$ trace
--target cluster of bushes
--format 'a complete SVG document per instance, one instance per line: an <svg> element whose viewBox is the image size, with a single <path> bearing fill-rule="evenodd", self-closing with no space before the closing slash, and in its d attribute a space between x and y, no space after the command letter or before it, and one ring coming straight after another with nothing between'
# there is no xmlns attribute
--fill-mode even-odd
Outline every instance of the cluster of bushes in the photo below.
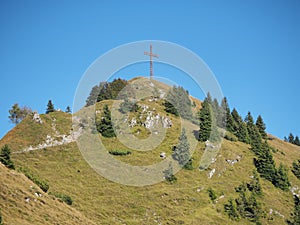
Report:
<svg viewBox="0 0 300 225"><path fill-rule="evenodd" d="M110 149L109 154L119 156L124 156L132 154L131 153L131 151L127 150L111 150Z"/></svg>
<svg viewBox="0 0 300 225"><path fill-rule="evenodd" d="M73 201L71 197L65 194L59 193L51 193L53 192L49 193L49 194L53 195L57 198L61 200L63 202L64 202L69 205L72 205Z"/></svg>
<svg viewBox="0 0 300 225"><path fill-rule="evenodd" d="M47 181L43 180L36 175L34 174L26 168L21 167L20 166L18 170L23 173L26 177L32 181L37 185L45 192L47 192L49 188L49 185Z"/></svg>

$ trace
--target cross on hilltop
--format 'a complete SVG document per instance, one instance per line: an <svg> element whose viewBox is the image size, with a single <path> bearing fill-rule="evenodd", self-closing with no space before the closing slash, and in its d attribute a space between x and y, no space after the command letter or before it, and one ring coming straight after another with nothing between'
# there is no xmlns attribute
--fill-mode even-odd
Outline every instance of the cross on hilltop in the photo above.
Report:
<svg viewBox="0 0 300 225"><path fill-rule="evenodd" d="M154 57L158 58L158 55L157 54L153 54L152 51L152 44L150 44L150 52L144 52L144 55L148 55L150 58L150 79L154 78L153 77L153 64L152 57Z"/></svg>

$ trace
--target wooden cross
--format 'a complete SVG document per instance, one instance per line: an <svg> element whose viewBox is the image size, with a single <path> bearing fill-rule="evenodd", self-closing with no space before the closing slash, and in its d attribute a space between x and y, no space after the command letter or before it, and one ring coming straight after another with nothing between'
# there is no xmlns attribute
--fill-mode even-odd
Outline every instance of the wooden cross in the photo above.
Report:
<svg viewBox="0 0 300 225"><path fill-rule="evenodd" d="M144 55L146 55L150 56L150 79L154 78L153 77L153 64L152 57L154 57L158 58L158 55L157 54L153 54L152 51L152 44L150 44L150 52L144 52Z"/></svg>

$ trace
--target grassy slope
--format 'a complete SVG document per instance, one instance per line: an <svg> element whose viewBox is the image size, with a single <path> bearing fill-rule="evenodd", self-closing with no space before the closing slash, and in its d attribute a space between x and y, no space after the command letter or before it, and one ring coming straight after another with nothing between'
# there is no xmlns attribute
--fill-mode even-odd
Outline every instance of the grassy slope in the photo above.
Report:
<svg viewBox="0 0 300 225"><path fill-rule="evenodd" d="M218 154L216 163L212 164L207 171L200 172L197 168L205 148L204 143L198 143L193 156L193 162L195 169L191 171L182 170L175 175L179 179L174 185L163 182L155 185L143 187L130 187L111 182L96 173L84 160L75 143L19 154L11 155L17 166L25 166L41 177L48 180L50 185L50 191L65 193L71 196L73 200L73 207L98 224L155 224L159 223L168 224L249 224L248 221L233 222L224 214L223 205L232 197L238 197L233 189L244 181L249 181L254 168L253 161L254 156L247 145L239 142L231 142L224 140L221 149ZM46 121L39 131L29 119L25 120L0 141L0 146L7 143L16 151L38 140L44 140L46 135L52 132L51 127L53 123L63 132L69 132L71 127L69 115L62 113L54 113L49 115L43 115ZM293 209L293 200L291 192L283 192L261 178L264 194L259 200L267 214L262 224L284 224L285 219L280 216L268 214L270 208L279 212L288 218ZM165 152L171 154L171 146L177 143L180 128L179 121L170 115L175 125L167 131L166 138L159 148L146 152L133 151L130 156L114 156L119 160L136 165L149 165L160 161L159 152ZM281 162L289 168L293 161L300 158L300 148L275 139L269 143L279 151L273 153L277 166ZM127 149L116 139L101 139L108 150L119 149ZM224 198L220 199L214 205L210 200L207 193L209 187L213 188L219 196L224 193ZM300 186L300 181L289 171L289 177L292 184ZM190 123L187 135L190 139L194 138L192 131L198 127ZM229 165L225 159L236 159L239 155L243 158L234 165ZM209 171L215 167L216 172L210 180L207 175ZM98 104L96 108L100 110L105 103L111 103L109 100ZM163 114L163 108L156 105L157 111ZM144 101L150 105L155 103ZM1 211L10 210L6 207ZM56 121L52 122L55 116ZM200 193L197 189L201 189Z"/></svg>
<svg viewBox="0 0 300 225"><path fill-rule="evenodd" d="M13 170L9 170L0 163L0 172L1 176L0 189L0 205L3 222L5 224L14 225L49 224L93 224L93 222L85 217L77 210L71 207L44 193L33 183L22 174ZM42 193L42 197L38 197L34 194L38 192ZM27 203L24 198L30 198L30 201Z"/></svg>

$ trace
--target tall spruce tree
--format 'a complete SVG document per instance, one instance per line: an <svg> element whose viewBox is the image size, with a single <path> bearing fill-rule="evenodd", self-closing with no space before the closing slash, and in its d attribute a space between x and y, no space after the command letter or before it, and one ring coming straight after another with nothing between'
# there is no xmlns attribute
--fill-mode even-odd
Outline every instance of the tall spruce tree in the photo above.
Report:
<svg viewBox="0 0 300 225"><path fill-rule="evenodd" d="M220 124L222 128L226 129L228 131L233 133L234 131L234 122L232 116L230 112L230 110L227 99L225 96L222 100L221 105L221 116L223 119L223 120L222 124Z"/></svg>
<svg viewBox="0 0 300 225"><path fill-rule="evenodd" d="M52 102L52 100L49 100L47 105L46 114L50 113L55 111L54 106Z"/></svg>
<svg viewBox="0 0 300 225"><path fill-rule="evenodd" d="M266 126L260 114L257 118L256 122L256 126L258 129L260 133L262 138L265 139L267 138L267 134L265 130L266 130Z"/></svg>
<svg viewBox="0 0 300 225"><path fill-rule="evenodd" d="M273 183L276 175L276 170L275 163L268 144L266 141L259 143L258 145L255 141L255 143L252 143L252 149L256 155L258 157L254 159L254 163L256 167L258 172L260 173L261 177L266 178L264 179L268 180Z"/></svg>
<svg viewBox="0 0 300 225"><path fill-rule="evenodd" d="M200 109L199 116L200 125L199 136L199 141L205 141L209 139L212 129L212 112L211 107L207 99L206 98L202 104L202 108Z"/></svg>
<svg viewBox="0 0 300 225"><path fill-rule="evenodd" d="M239 141L249 144L250 142L249 136L248 132L247 127L241 116L239 114L235 108L234 108L231 113L231 114L233 121L233 134L237 137Z"/></svg>
<svg viewBox="0 0 300 225"><path fill-rule="evenodd" d="M259 131L257 127L254 123L254 120L250 112L249 111L245 119L245 121L247 126L247 130L249 135L250 141L251 146L253 142L261 141L261 139L262 139Z"/></svg>
<svg viewBox="0 0 300 225"><path fill-rule="evenodd" d="M103 116L101 120L96 122L96 127L98 131L98 132L102 134L102 136L110 138L110 137L114 137L116 136L114 131L111 119L111 111L109 109L107 103L103 108Z"/></svg>

